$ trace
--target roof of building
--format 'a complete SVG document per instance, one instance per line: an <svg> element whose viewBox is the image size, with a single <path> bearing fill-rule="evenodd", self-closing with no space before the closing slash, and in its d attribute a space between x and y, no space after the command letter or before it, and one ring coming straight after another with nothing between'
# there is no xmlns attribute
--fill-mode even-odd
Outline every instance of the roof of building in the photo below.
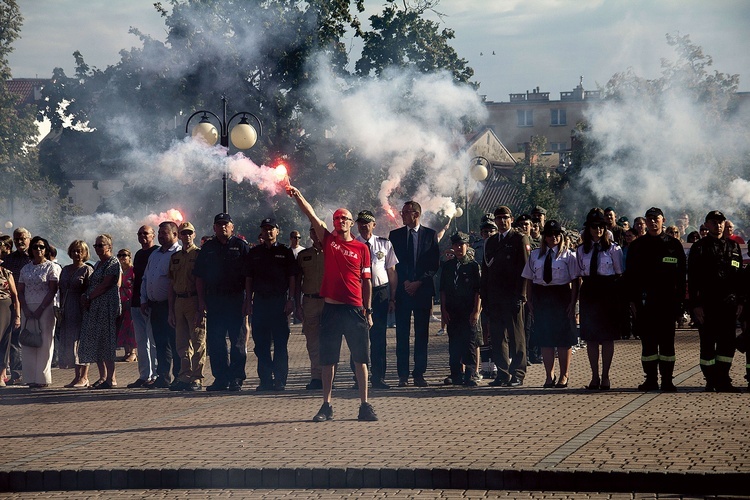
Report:
<svg viewBox="0 0 750 500"><path fill-rule="evenodd" d="M21 96L21 100L19 104L24 105L33 103L41 100L41 89L50 81L49 79L29 78L16 78L14 79L6 80L6 87L10 93L11 93Z"/></svg>

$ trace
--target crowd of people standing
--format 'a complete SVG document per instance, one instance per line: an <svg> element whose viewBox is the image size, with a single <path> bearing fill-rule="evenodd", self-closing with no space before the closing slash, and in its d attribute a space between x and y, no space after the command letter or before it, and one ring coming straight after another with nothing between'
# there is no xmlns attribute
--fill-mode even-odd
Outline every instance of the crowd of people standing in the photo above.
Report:
<svg viewBox="0 0 750 500"><path fill-rule="evenodd" d="M23 383L33 388L49 387L54 356L59 367L76 371L67 388L111 389L118 386L114 353L123 346L127 361L137 361L139 377L126 387L177 391L241 391L246 380L247 336L252 335L260 391L285 391L289 369L288 350L290 315L301 320L310 362L309 390L322 390L324 402L314 421L333 419L331 394L342 338L347 340L360 401L360 420L378 419L368 400L368 389L390 389L386 360L386 332L389 314L395 314L397 386L427 387L429 325L436 295L449 338L449 374L444 384L479 386L479 345L488 344L496 371L489 387L523 387L528 364L541 360L545 369L544 388L564 389L569 385L572 347L584 341L591 370L588 390L609 390L616 341L633 333L641 341L644 378L639 390L674 392L675 326L687 308L700 334L700 364L709 391L737 392L728 374L735 352L735 330L742 313L748 282L740 248L721 211L709 211L700 230L691 228L685 213L669 228L662 210L653 206L630 224L611 208L590 210L580 231L567 230L540 207L515 219L509 207L501 206L482 218L478 242L460 231L450 236L450 259L441 265L439 242L443 234L423 225L420 203L408 200L401 209L402 226L385 237L376 235L376 217L371 210L361 210L355 219L345 207L335 211L330 232L296 187L287 191L310 221L311 249L300 246L301 233L292 231L288 247L279 242L280 227L272 217L261 220L258 244L252 245L236 235L230 214L215 215L212 236L196 246L194 225L165 221L156 228L144 224L136 233L141 247L134 255L127 248L115 252L110 234L97 235L93 248L98 260L91 264L88 243L76 239L66 249L72 263L61 268L48 241L22 228L0 239L0 355L0 386ZM210 357L214 382L204 388L206 356ZM694 241L687 259L682 234ZM99 368L96 380L88 374L92 362Z"/></svg>

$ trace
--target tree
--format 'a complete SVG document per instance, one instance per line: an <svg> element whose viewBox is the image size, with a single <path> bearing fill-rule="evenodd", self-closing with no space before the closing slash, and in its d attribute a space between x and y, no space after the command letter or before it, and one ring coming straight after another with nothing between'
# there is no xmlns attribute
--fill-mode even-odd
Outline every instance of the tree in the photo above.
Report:
<svg viewBox="0 0 750 500"><path fill-rule="evenodd" d="M3 181L0 185L0 199L4 200L6 220L12 221L15 225L24 224L37 234L42 234L52 240L61 235L60 229L63 225L63 216L70 208L65 202L60 200L57 188L44 176L40 174L37 149L35 145L38 131L35 121L36 111L32 105L21 105L21 96L10 93L6 83L12 76L8 63L8 55L13 51L12 44L20 35L23 18L15 0L0 0L0 114L4 119L0 121L0 175Z"/></svg>
<svg viewBox="0 0 750 500"><path fill-rule="evenodd" d="M440 0L423 0L403 1L403 8L399 7L396 0L388 0L382 13L369 17L372 29L361 34L364 44L361 57L356 64L356 71L359 76L366 77L372 74L381 76L386 68L414 66L419 72L427 73L442 69L450 71L456 82L468 83L473 75L473 71L466 60L459 57L449 43L456 35L451 28L440 29L439 24L423 17L426 11L434 11Z"/></svg>
<svg viewBox="0 0 750 500"><path fill-rule="evenodd" d="M559 175L542 162L542 155L547 149L547 139L542 136L534 136L529 146L529 155L521 163L521 168L518 172L519 177L518 182L519 188L525 196L526 207L543 206L551 216L559 211L558 183Z"/></svg>
<svg viewBox="0 0 750 500"><path fill-rule="evenodd" d="M717 198L731 199L726 188L736 177L747 177L748 152L746 145L747 128L746 121L737 116L739 76L709 70L714 61L686 35L667 34L666 42L674 51L675 59L661 58L661 76L653 79L642 78L631 69L614 74L604 88L602 102L590 105L587 124L579 124L576 128L577 143L573 155L573 166L566 174L567 189L563 196L568 214L585 213L592 206L612 205L624 213L640 213L653 204L672 211L685 209L705 213L707 205L713 206Z"/></svg>

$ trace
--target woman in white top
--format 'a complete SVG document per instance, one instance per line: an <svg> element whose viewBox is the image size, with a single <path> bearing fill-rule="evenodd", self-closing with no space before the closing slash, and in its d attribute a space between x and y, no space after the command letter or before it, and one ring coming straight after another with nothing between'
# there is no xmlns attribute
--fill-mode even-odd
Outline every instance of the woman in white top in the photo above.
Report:
<svg viewBox="0 0 750 500"><path fill-rule="evenodd" d="M47 240L36 235L30 242L30 254L32 261L22 268L19 276L18 291L22 313L22 324L29 328L35 328L41 330L42 344L39 348L22 346L23 372L23 377L29 387L36 388L48 387L52 383L51 372L51 364L53 352L53 342L55 326L55 319L53 304L57 292L60 272L60 267L49 260L50 252L50 247Z"/></svg>
<svg viewBox="0 0 750 500"><path fill-rule="evenodd" d="M539 249L533 250L522 273L523 277L532 281L531 291L528 304L534 319L534 333L541 350L546 373L545 388L567 388L572 347L578 340L573 326L576 298L578 294L578 269L574 252L569 249L562 235L562 228L556 220L549 220L545 224ZM559 381L554 374L555 349L557 349L560 373Z"/></svg>
<svg viewBox="0 0 750 500"><path fill-rule="evenodd" d="M596 208L590 211L587 217L583 234L583 244L577 248L577 260L582 280L579 305L581 338L586 341L592 376L588 389L593 390L608 390L610 386L609 372L614 352L614 340L621 338L623 316L615 280L623 271L623 260L621 247L611 241L611 234L607 231L603 210ZM600 349L602 363L601 376L599 372Z"/></svg>

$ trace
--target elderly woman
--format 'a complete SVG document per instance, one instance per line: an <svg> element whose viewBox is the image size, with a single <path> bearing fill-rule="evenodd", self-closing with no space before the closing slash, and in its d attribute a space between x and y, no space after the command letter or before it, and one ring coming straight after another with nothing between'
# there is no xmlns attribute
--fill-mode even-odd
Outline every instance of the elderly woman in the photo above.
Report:
<svg viewBox="0 0 750 500"><path fill-rule="evenodd" d="M562 229L557 220L550 220L545 223L542 233L542 240L538 249L533 250L522 273L523 277L532 281L531 291L528 303L533 316L536 339L541 351L546 373L544 388L564 388L568 387L569 370L573 345L577 344L577 335L572 326L575 316L575 305L578 292L578 269L574 252L570 250L562 234ZM556 379L554 372L555 349L559 360L560 378Z"/></svg>
<svg viewBox="0 0 750 500"><path fill-rule="evenodd" d="M69 246L67 252L73 263L62 268L59 281L60 295L60 307L62 315L59 327L58 360L58 366L62 369L75 367L75 378L64 387L82 388L88 387L88 365L81 363L78 358L78 345L81 328L83 309L81 305L81 297L88 287L92 268L85 263L90 257L88 246L83 240L75 240Z"/></svg>
<svg viewBox="0 0 750 500"><path fill-rule="evenodd" d="M118 251L117 257L122 269L122 282L119 290L122 312L118 321L117 346L125 348L125 356L124 361L129 362L137 361L136 347L136 343L133 322L131 315L130 306L133 293L134 279L134 268L132 265L132 258L130 250L126 248Z"/></svg>
<svg viewBox="0 0 750 500"><path fill-rule="evenodd" d="M590 211L587 217L583 234L583 244L577 248L577 260L582 278L579 306L581 338L587 342L587 352L592 373L592 377L587 389L594 390L610 390L610 378L609 374L614 352L614 340L619 339L622 331L621 322L623 317L621 303L618 297L614 294L616 277L623 273L623 258L621 248L610 240L603 211L597 208ZM599 369L600 349L602 363L600 376Z"/></svg>
<svg viewBox="0 0 750 500"><path fill-rule="evenodd" d="M89 285L81 300L84 311L79 344L79 359L81 363L97 363L100 378L90 387L94 389L111 389L117 385L115 375L116 327L120 309L119 285L121 276L121 268L117 259L112 253L112 237L107 234L101 234L96 239L94 246L95 251L100 260L95 266L89 280Z"/></svg>
<svg viewBox="0 0 750 500"><path fill-rule="evenodd" d="M21 319L20 304L15 282L13 278L12 272L3 267L0 267L0 387L6 387L6 382L9 354L11 331L11 324L13 329L20 329ZM10 252L12 241L9 237L8 239L11 243L4 240L0 240L0 255L4 256Z"/></svg>
<svg viewBox="0 0 750 500"><path fill-rule="evenodd" d="M30 242L30 252L31 262L27 264L21 269L18 290L22 313L22 321L25 326L31 329L36 329L41 332L42 342L39 347L22 346L23 372L23 377L29 387L34 388L42 388L47 387L52 383L51 370L51 364L54 346L55 318L53 304L58 287L60 268L50 260L49 245L46 239L36 235Z"/></svg>

